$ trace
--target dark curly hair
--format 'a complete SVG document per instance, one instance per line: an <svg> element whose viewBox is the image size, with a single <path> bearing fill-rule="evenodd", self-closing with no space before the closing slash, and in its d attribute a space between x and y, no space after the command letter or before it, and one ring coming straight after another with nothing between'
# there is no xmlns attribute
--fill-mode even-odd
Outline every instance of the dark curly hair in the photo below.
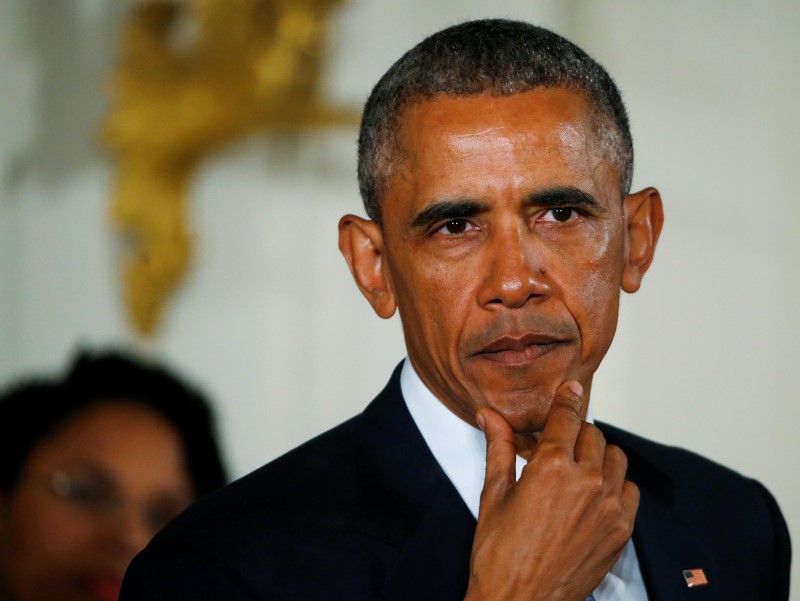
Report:
<svg viewBox="0 0 800 601"><path fill-rule="evenodd" d="M164 367L148 363L118 351L93 353L81 352L63 379L32 379L15 384L0 395L0 494L13 490L32 451L66 421L93 406L111 400L123 400L141 404L160 414L177 432L182 443L187 469L196 497L200 497L222 487L228 480L215 433L212 411L204 395Z"/></svg>

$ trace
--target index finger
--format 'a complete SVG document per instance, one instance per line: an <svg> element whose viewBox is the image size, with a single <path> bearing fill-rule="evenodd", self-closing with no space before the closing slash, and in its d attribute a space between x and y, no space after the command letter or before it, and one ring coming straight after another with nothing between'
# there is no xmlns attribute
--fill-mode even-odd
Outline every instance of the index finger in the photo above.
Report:
<svg viewBox="0 0 800 601"><path fill-rule="evenodd" d="M583 425L584 406L589 401L584 399L582 384L576 381L565 381L557 388L548 414L546 423L537 447L546 446L552 446L562 448L572 454L579 433Z"/></svg>
<svg viewBox="0 0 800 601"><path fill-rule="evenodd" d="M486 442L486 470L483 494L500 494L510 486L514 485L516 481L516 448L514 442L514 434L510 426L500 413L493 409L483 407L477 414L476 419L485 436Z"/></svg>

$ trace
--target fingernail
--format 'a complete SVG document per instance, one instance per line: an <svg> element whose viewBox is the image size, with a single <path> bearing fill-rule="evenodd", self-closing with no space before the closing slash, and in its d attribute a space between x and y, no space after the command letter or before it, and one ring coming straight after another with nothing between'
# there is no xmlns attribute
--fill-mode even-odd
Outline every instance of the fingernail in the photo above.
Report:
<svg viewBox="0 0 800 601"><path fill-rule="evenodd" d="M581 384L576 381L570 381L567 386L576 396L581 397L583 393L583 389Z"/></svg>
<svg viewBox="0 0 800 601"><path fill-rule="evenodd" d="M476 417L476 421L479 427L482 431L485 431L485 421L484 416L480 413L478 413Z"/></svg>

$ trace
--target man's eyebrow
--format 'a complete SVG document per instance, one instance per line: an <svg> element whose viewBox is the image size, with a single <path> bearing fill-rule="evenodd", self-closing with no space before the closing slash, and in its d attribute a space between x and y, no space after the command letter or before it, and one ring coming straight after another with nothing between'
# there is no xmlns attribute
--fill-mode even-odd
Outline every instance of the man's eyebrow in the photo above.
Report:
<svg viewBox="0 0 800 601"><path fill-rule="evenodd" d="M417 214L411 224L412 228L417 229L421 229L439 221L459 219L466 218L488 210L487 204L471 200L462 200L454 199L437 201L426 206L421 212Z"/></svg>
<svg viewBox="0 0 800 601"><path fill-rule="evenodd" d="M413 219L411 226L415 229L423 229L436 222L450 220L467 218L489 210L489 206L485 203L466 199L448 199L434 202L428 205ZM525 204L549 208L568 207L580 207L600 212L605 210L602 204L588 193L575 187L566 186L553 188L531 194L526 199Z"/></svg>
<svg viewBox="0 0 800 601"><path fill-rule="evenodd" d="M534 193L528 196L526 200L526 204L542 207L554 208L563 207L579 207L605 212L603 205L590 194L584 191L574 187L567 186L548 189Z"/></svg>

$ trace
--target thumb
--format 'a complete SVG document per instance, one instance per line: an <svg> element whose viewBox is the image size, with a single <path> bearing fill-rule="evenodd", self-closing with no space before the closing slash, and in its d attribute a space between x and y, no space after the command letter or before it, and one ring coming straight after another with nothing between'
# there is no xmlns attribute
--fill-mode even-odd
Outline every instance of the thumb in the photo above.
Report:
<svg viewBox="0 0 800 601"><path fill-rule="evenodd" d="M481 505L501 495L516 482L516 448L514 442L514 435L511 427L502 415L492 408L483 408L476 414L476 421L483 431L486 439L486 476L483 491L481 497Z"/></svg>

